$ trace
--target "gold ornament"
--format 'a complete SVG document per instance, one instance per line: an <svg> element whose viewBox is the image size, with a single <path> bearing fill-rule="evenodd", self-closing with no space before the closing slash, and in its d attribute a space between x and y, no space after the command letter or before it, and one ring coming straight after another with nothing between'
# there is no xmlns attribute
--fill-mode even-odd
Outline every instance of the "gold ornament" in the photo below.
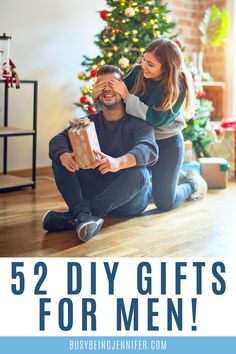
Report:
<svg viewBox="0 0 236 354"><path fill-rule="evenodd" d="M90 87L83 86L81 89L81 93L84 95L88 95L91 91Z"/></svg>
<svg viewBox="0 0 236 354"><path fill-rule="evenodd" d="M122 57L123 58L119 59L118 63L119 65L122 69L126 69L129 65L129 63L130 63L128 58Z"/></svg>
<svg viewBox="0 0 236 354"><path fill-rule="evenodd" d="M135 14L135 9L131 7L129 7L125 9L124 13L126 17L130 18L134 16Z"/></svg>
<svg viewBox="0 0 236 354"><path fill-rule="evenodd" d="M86 78L86 73L82 72L80 72L80 74L79 72L77 76L79 80L85 80Z"/></svg>

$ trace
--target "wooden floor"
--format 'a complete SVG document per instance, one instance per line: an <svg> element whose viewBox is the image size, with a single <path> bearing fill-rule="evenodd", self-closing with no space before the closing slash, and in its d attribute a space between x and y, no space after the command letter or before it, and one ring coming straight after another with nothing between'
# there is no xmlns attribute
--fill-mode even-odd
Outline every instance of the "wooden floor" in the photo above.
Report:
<svg viewBox="0 0 236 354"><path fill-rule="evenodd" d="M210 190L205 199L197 202L191 201L184 203L181 207L166 213L157 213L152 203L142 216L130 219L111 218L107 217L100 233L86 244L81 243L74 232L46 233L41 226L42 215L48 210L65 210L65 204L57 191L53 179L38 178L36 191L29 189L0 194L0 256L4 257L31 256L46 257L50 256L57 257L102 257L125 256L129 257L186 256L236 256L236 182L231 182L227 189L219 190Z"/></svg>

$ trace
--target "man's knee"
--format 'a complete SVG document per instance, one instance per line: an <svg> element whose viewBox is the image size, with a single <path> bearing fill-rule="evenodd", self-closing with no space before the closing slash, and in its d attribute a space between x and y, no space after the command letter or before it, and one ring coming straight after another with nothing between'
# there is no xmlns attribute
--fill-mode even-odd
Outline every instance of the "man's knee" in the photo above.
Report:
<svg viewBox="0 0 236 354"><path fill-rule="evenodd" d="M136 183L140 189L144 186L150 183L150 174L147 168L145 167L137 167L129 169L127 171L129 175L128 177L127 175L127 182L131 182L134 187Z"/></svg>

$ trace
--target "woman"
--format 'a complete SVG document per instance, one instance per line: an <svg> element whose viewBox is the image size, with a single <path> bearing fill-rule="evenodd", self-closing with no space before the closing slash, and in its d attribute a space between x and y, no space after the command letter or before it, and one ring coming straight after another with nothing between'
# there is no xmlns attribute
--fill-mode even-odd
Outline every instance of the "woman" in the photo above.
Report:
<svg viewBox="0 0 236 354"><path fill-rule="evenodd" d="M152 42L146 47L141 65L135 65L127 75L124 81L112 80L110 83L115 91L119 93L124 100L127 113L145 120L154 128L159 148L159 160L152 168L153 200L159 210L166 211L176 207L191 196L194 199L201 199L207 191L207 184L196 170L191 170L182 179L182 183L178 185L183 158L184 148L182 132L184 125L183 111L193 115L194 107L194 95L189 75L186 69L182 53L178 46L172 40L162 39L157 39ZM95 101L99 89L92 94Z"/></svg>

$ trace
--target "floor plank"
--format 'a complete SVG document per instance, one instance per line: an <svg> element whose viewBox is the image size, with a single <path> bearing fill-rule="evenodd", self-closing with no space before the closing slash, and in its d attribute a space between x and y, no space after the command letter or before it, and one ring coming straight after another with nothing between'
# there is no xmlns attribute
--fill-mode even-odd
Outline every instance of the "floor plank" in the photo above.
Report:
<svg viewBox="0 0 236 354"><path fill-rule="evenodd" d="M65 205L56 188L53 179L40 177L37 182L37 190L28 189L0 194L0 257L22 256L31 257L111 257L118 256L122 257L193 256L236 256L235 226L236 208L236 182L231 182L227 189L210 190L204 200L196 202L188 201L178 208L166 213L158 213L151 203L142 216L130 219L106 217L104 226L99 234L86 244L81 243L74 232L45 233L41 226L42 215L48 210L65 210Z"/></svg>

